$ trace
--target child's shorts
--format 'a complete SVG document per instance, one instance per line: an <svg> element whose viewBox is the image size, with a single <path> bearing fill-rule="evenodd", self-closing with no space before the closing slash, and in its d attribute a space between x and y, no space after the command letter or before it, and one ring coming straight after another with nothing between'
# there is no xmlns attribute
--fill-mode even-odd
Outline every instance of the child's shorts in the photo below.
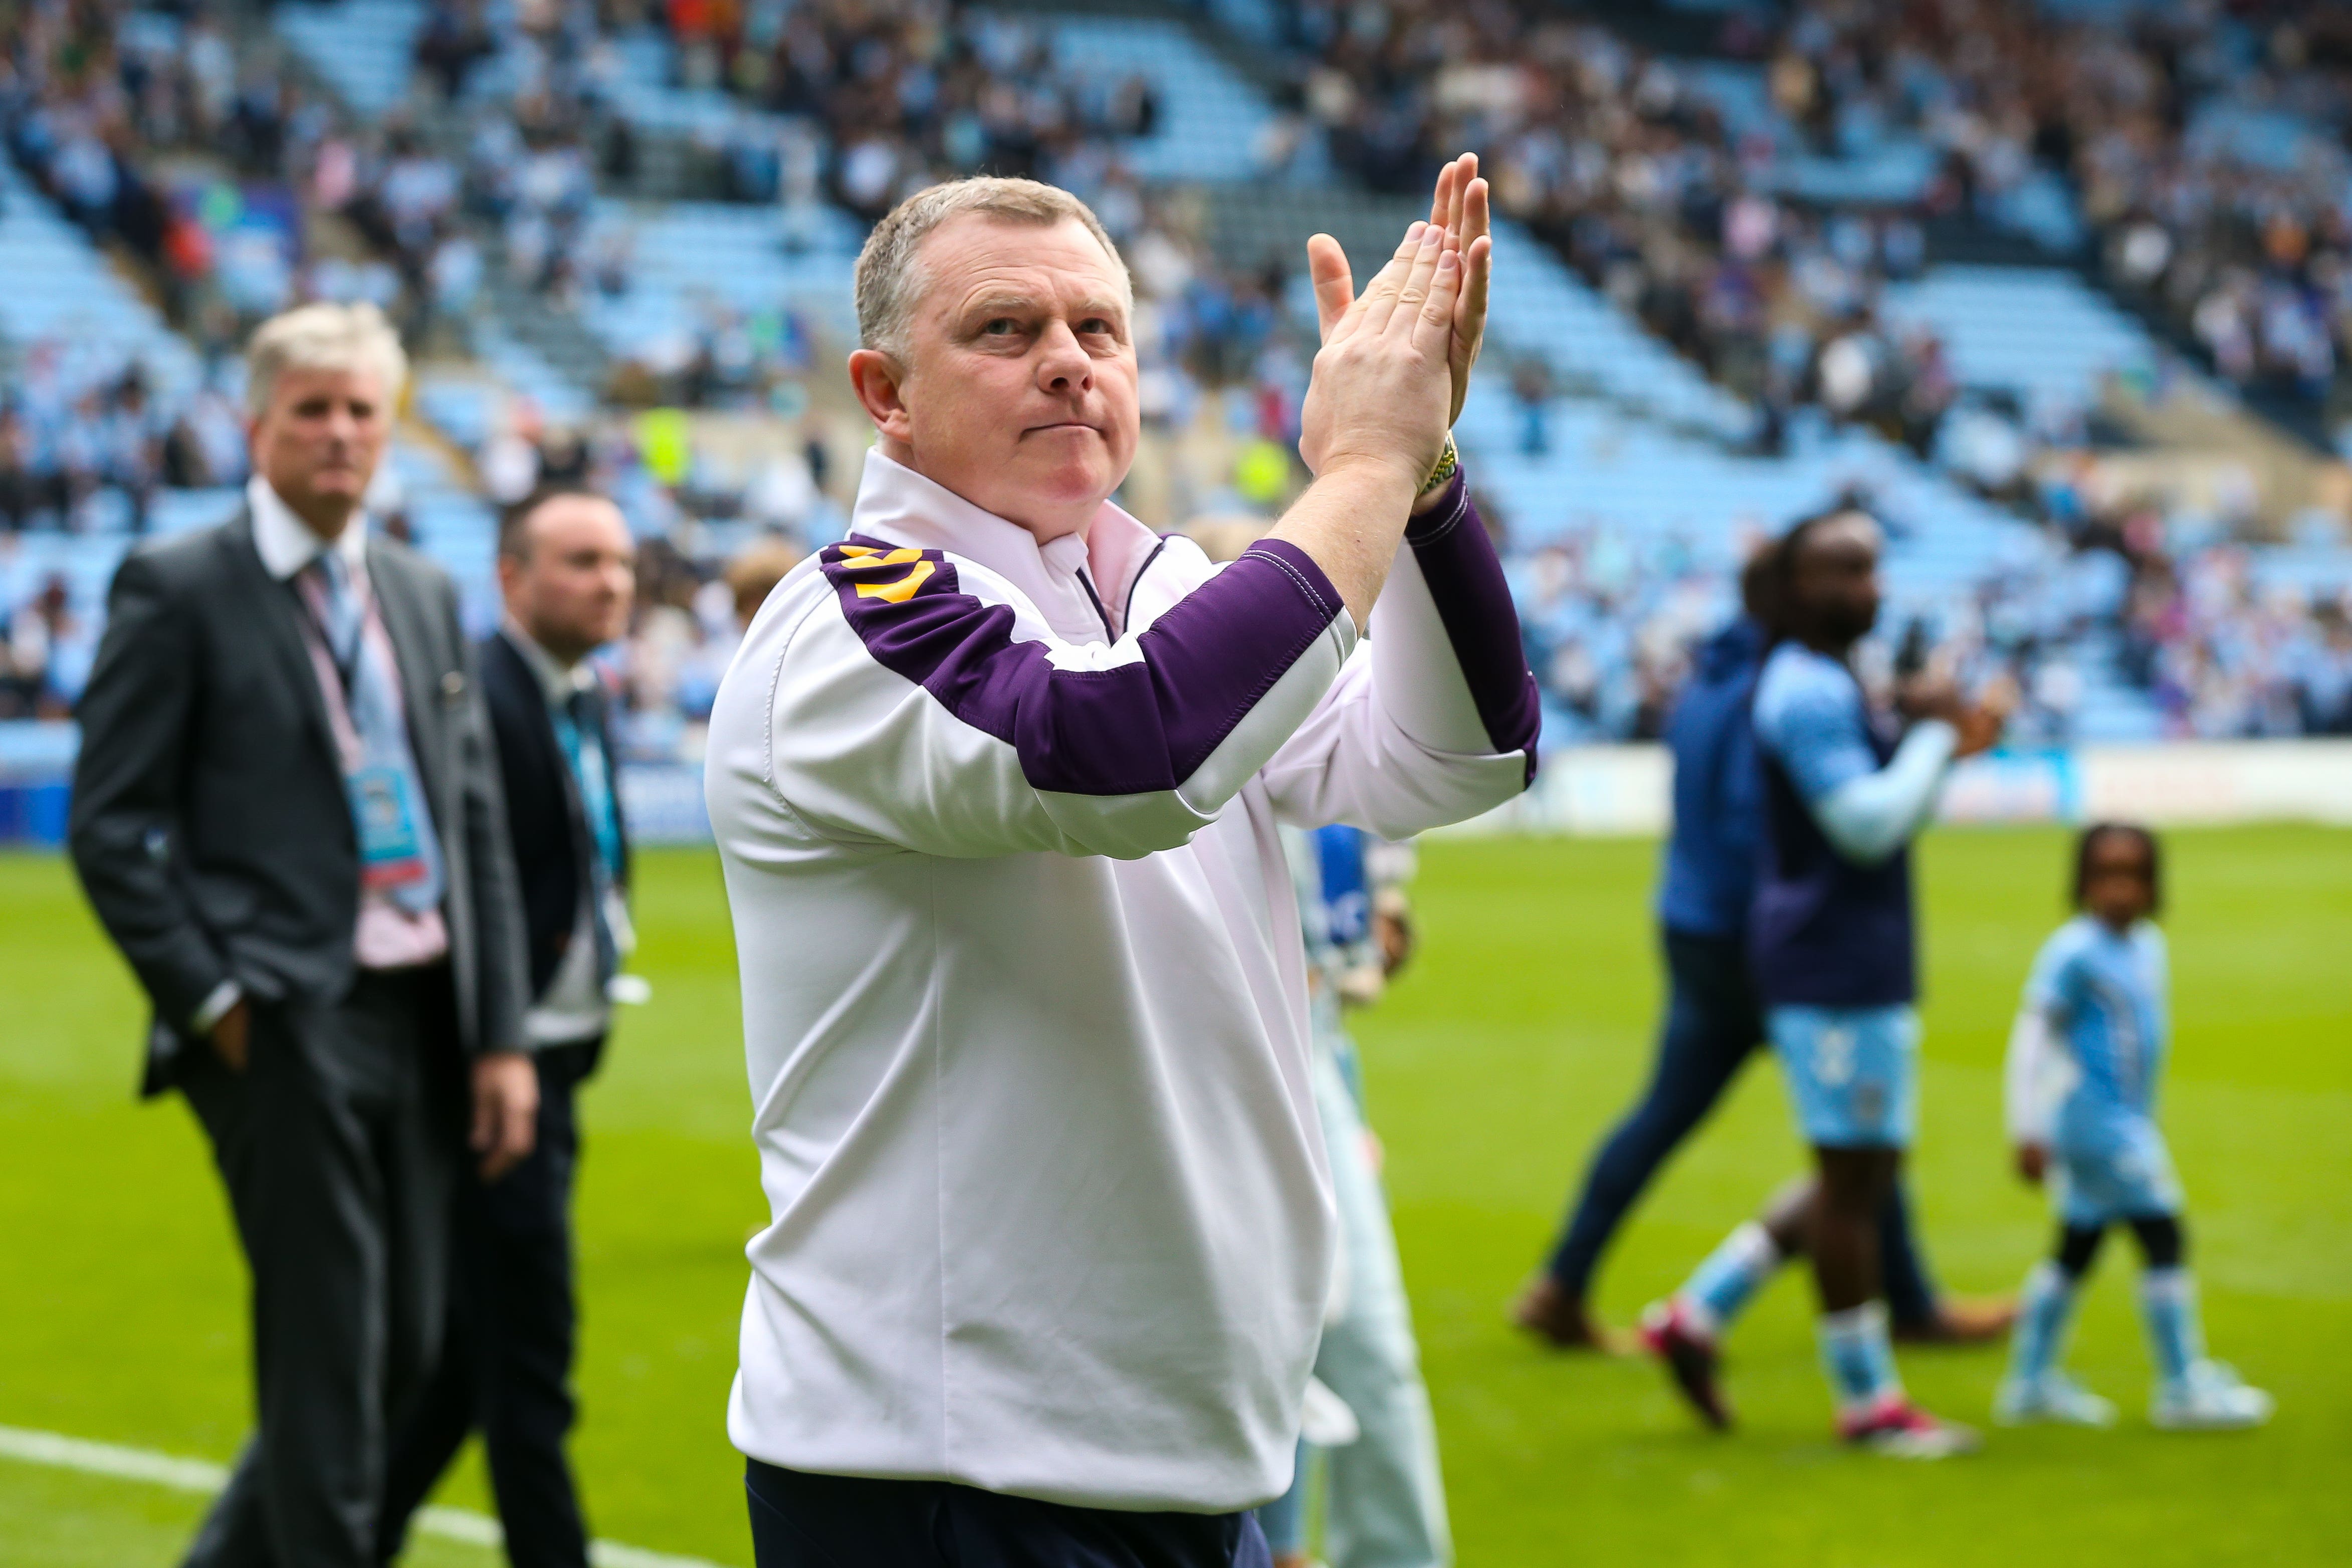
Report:
<svg viewBox="0 0 2352 1568"><path fill-rule="evenodd" d="M2179 1214L2184 1199L2166 1141L2155 1123L2145 1115L2126 1113L2084 1123L2084 1119L2067 1117L2053 1150L2052 1196L2062 1218L2069 1226L2102 1226L2115 1222Z"/></svg>
<svg viewBox="0 0 2352 1568"><path fill-rule="evenodd" d="M1906 1148L1914 1138L1916 1120L1919 1028L1916 1010L1907 1004L1871 1008L1776 1007L1768 1010L1767 1026L1803 1134L1811 1146L1835 1148L1874 1147Z"/></svg>

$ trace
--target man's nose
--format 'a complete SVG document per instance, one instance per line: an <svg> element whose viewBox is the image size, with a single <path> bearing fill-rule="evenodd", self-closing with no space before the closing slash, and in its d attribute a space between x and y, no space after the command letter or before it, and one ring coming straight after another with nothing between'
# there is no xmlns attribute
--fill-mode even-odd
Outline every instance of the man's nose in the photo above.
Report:
<svg viewBox="0 0 2352 1568"><path fill-rule="evenodd" d="M1037 383L1043 391L1062 395L1083 392L1091 390L1094 362L1066 321L1052 321L1042 336L1037 362Z"/></svg>

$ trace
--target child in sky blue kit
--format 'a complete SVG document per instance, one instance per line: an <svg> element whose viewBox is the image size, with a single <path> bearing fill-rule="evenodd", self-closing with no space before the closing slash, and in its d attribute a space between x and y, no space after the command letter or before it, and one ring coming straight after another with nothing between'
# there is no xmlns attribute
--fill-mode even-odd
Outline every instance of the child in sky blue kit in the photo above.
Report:
<svg viewBox="0 0 2352 1568"><path fill-rule="evenodd" d="M2055 1256L2037 1265L2026 1279L2009 1370L1995 1398L1994 1417L2005 1425L2045 1422L2105 1427L2116 1420L2115 1406L2073 1381L2059 1364L2082 1286L2108 1228L2122 1223L2133 1229L2145 1261L2139 1301L2158 1376L2149 1418L2159 1428L2207 1429L2254 1427L2270 1418L2273 1398L2206 1354L2194 1281L2187 1268L2181 1192L2154 1112L2157 1090L2169 1042L2168 970L2165 937L2153 921L2160 907L2160 857L2157 839L2145 828L2107 822L2085 829L2077 844L2074 894L2077 914L2045 942L2035 961L2011 1042L2006 1077L2009 1126L2019 1172L2028 1183L2047 1183L2062 1224Z"/></svg>

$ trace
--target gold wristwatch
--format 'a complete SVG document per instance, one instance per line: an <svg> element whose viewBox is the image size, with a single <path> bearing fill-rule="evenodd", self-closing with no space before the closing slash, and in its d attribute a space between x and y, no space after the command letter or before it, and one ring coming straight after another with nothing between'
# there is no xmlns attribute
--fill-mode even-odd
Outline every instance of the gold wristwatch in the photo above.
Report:
<svg viewBox="0 0 2352 1568"><path fill-rule="evenodd" d="M1454 439L1449 432L1444 449L1434 465L1416 494L1416 499L1428 495L1445 484L1458 472L1460 466L1458 452Z"/></svg>

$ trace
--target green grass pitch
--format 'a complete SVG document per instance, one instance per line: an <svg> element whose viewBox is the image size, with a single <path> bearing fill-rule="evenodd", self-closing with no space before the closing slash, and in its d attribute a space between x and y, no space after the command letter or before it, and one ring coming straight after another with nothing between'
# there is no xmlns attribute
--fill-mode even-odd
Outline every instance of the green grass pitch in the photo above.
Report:
<svg viewBox="0 0 2352 1568"><path fill-rule="evenodd" d="M2275 1425L2252 1436L2158 1437L2142 1423L2147 1363L2129 1301L2129 1248L2110 1249L2077 1339L2076 1370L2127 1409L2116 1433L1996 1432L1979 1458L1915 1468L1844 1454L1830 1442L1802 1279L1780 1281L1736 1333L1729 1378L1746 1425L1729 1439L1701 1435L1644 1364L1541 1354L1503 1326L1503 1304L1539 1255L1571 1180L1645 1070L1658 983L1645 905L1656 848L1637 841L1456 841L1427 844L1418 894L1427 946L1382 1009L1358 1020L1443 1441L1461 1561L1469 1568L1578 1563L1646 1564L2336 1563L2352 1556L2352 832L2272 827L2170 835L2178 1040L2166 1101L2215 1349L2281 1398ZM184 1107L131 1102L141 1008L58 861L2 857L0 881L0 1424L224 1461L247 1427L241 1269L202 1144ZM584 1314L578 1463L598 1534L727 1564L749 1563L738 1465L721 1429L748 1233L763 1216L747 1136L729 927L711 856L671 852L646 857L638 911L654 1002L630 1017L588 1104L580 1212ZM2010 1290L2048 1240L2043 1204L2007 1176L1998 1107L2000 1051L2025 964L2057 918L2065 839L2055 831L1941 831L1927 843L1922 869L1929 974L1924 1133L1914 1172L1932 1264L1958 1291ZM1799 1161L1775 1072L1762 1059L1638 1211L1604 1271L1601 1305L1620 1322L1664 1289ZM0 1458L0 1563L10 1568L117 1568L176 1562L199 1500ZM1908 1354L1913 1389L1939 1410L1981 1420L2000 1364L1997 1352ZM444 1568L490 1562L481 1549L428 1542L407 1561ZM441 1500L483 1507L481 1474L469 1459Z"/></svg>

